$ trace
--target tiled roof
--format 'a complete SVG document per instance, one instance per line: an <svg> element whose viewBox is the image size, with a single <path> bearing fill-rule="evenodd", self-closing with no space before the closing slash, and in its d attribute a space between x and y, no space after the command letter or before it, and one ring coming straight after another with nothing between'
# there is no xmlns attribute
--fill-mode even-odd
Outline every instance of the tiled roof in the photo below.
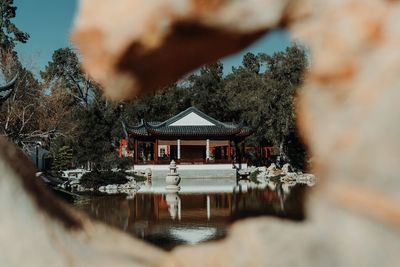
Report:
<svg viewBox="0 0 400 267"><path fill-rule="evenodd" d="M127 127L126 129L129 134L136 136L149 136L149 135L144 125L144 124L143 120L141 123L135 126L131 127Z"/></svg>
<svg viewBox="0 0 400 267"><path fill-rule="evenodd" d="M217 137L245 137L252 134L252 130L239 124L221 122L205 114L196 108L192 107L163 122L145 122L143 121L138 125L131 127L127 127L127 130L131 135L139 137L151 136L160 137L210 137L208 138ZM171 125L188 115L189 113L194 113L211 123L209 125L187 125L177 126Z"/></svg>

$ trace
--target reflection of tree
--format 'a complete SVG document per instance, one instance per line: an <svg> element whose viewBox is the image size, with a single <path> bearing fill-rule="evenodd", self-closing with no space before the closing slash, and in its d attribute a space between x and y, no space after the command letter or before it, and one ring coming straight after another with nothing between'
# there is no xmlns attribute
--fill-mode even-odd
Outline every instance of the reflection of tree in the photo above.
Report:
<svg viewBox="0 0 400 267"><path fill-rule="evenodd" d="M247 193L233 193L234 205L232 212L232 218L235 219L253 216L269 215L282 217L286 217L292 219L303 219L303 205L305 186L292 184L276 183L271 181L266 188L262 190L256 189L249 189Z"/></svg>
<svg viewBox="0 0 400 267"><path fill-rule="evenodd" d="M95 219L99 220L105 223L121 229L125 229L124 228L126 221L129 216L129 209L124 196L117 196L111 197L104 196L100 197L93 197L89 199L79 199L74 202L74 205L88 214Z"/></svg>

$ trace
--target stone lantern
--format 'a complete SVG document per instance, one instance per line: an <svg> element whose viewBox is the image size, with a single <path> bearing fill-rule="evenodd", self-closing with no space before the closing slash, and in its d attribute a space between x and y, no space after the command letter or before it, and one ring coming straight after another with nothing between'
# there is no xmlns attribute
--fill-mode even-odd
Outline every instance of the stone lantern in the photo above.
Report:
<svg viewBox="0 0 400 267"><path fill-rule="evenodd" d="M150 168L146 168L144 172L145 173L144 176L146 179L147 184L151 184L152 180L152 170Z"/></svg>
<svg viewBox="0 0 400 267"><path fill-rule="evenodd" d="M167 183L166 190L169 192L178 192L180 189L179 184L181 179L176 169L177 169L176 162L173 160L172 160L169 167L170 171L166 177L166 185Z"/></svg>

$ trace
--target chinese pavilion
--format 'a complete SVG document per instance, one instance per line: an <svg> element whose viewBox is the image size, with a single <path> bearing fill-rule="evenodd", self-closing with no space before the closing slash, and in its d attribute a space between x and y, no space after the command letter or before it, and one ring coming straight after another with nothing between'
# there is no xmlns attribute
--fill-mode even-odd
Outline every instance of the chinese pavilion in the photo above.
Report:
<svg viewBox="0 0 400 267"><path fill-rule="evenodd" d="M231 163L235 159L238 161L242 161L240 150L244 151L244 141L246 137L252 134L252 130L240 124L221 122L207 115L194 107L191 107L164 122L146 122L142 120L140 124L130 127L126 127L126 132L130 139L133 140L134 148L133 154L135 164L166 164L173 159L180 163L192 164L205 163Z"/></svg>

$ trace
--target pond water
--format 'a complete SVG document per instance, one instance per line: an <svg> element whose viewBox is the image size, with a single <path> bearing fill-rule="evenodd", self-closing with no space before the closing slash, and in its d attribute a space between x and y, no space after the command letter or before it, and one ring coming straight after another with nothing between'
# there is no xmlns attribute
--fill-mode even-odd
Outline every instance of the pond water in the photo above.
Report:
<svg viewBox="0 0 400 267"><path fill-rule="evenodd" d="M293 220L300 220L304 219L303 201L307 185L278 183L271 182L263 185L247 184L237 185L235 179L216 179L184 179L181 183L181 190L177 193L167 193L165 189L165 183L163 179L153 181L151 185L143 185L139 191L130 195L106 195L74 198L73 205L77 208L85 212L95 219L115 227L154 244L164 249L169 250L180 244L193 244L225 237L229 224L236 220L253 216L278 216Z"/></svg>

